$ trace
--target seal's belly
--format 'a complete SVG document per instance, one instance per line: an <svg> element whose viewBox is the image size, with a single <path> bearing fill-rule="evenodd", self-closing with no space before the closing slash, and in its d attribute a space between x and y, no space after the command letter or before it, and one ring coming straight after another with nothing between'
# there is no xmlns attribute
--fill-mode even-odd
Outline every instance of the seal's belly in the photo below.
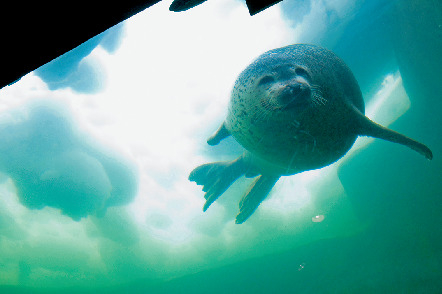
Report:
<svg viewBox="0 0 442 294"><path fill-rule="evenodd" d="M294 174L302 171L316 169L329 165L343 156L352 146L357 136L348 131L345 123L328 116L329 111L322 111L312 108L306 111L301 115L289 115L260 108L252 103L240 103L231 105L226 121L226 126L234 138L247 150L253 155L277 167L282 175Z"/></svg>

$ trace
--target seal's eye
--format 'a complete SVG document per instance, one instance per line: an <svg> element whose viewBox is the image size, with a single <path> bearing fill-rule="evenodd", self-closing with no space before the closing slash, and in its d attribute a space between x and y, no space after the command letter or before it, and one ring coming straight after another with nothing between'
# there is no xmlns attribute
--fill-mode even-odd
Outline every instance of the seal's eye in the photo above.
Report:
<svg viewBox="0 0 442 294"><path fill-rule="evenodd" d="M304 68L299 67L298 66L295 70L296 75L303 77L305 80L310 81L311 81L311 78L309 74Z"/></svg>
<svg viewBox="0 0 442 294"><path fill-rule="evenodd" d="M272 76L265 76L261 78L258 83L258 86L261 86L266 85L275 81L275 78Z"/></svg>

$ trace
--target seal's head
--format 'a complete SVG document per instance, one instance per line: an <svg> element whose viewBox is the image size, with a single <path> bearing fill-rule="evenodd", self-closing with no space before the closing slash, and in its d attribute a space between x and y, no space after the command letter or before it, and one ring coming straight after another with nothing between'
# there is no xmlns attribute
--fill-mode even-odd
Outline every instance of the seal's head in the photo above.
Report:
<svg viewBox="0 0 442 294"><path fill-rule="evenodd" d="M307 71L300 67L295 67L291 65L284 65L286 66L281 66L270 73L259 77L255 87L255 92L260 93L258 97L262 97L261 102L262 105L270 110L277 111L301 111L316 101L312 95L318 88L311 85L311 79Z"/></svg>

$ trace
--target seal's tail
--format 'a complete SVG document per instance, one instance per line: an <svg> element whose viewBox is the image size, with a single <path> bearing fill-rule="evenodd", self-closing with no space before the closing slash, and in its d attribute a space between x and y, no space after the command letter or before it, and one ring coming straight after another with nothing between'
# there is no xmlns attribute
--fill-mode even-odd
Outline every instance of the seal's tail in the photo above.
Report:
<svg viewBox="0 0 442 294"><path fill-rule="evenodd" d="M206 203L204 204L203 211L206 211L211 204L229 188L231 184L244 174L247 172L247 167L242 157L230 162L220 162L210 163L199 166L192 171L189 176L189 180L203 186L203 190L205 194Z"/></svg>

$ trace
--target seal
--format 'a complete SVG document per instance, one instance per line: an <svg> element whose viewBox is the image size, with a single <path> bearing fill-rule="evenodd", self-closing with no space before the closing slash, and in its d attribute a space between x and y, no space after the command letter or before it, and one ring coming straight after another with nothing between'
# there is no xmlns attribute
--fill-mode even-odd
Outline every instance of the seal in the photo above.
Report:
<svg viewBox="0 0 442 294"><path fill-rule="evenodd" d="M207 141L209 145L215 145L230 135L247 150L234 161L209 163L197 167L190 173L189 180L203 186L206 202L203 208L204 211L241 176L257 177L240 201L236 223L242 223L249 218L271 190L281 176L287 176L310 170L322 168L340 159L352 146L358 136L370 136L401 144L413 149L431 160L433 156L431 151L427 146L372 121L364 115L365 109L363 98L358 84L350 69L337 55L327 49L312 45L297 44L272 50L261 55L242 72L237 79L232 91L226 119L215 133Z"/></svg>

